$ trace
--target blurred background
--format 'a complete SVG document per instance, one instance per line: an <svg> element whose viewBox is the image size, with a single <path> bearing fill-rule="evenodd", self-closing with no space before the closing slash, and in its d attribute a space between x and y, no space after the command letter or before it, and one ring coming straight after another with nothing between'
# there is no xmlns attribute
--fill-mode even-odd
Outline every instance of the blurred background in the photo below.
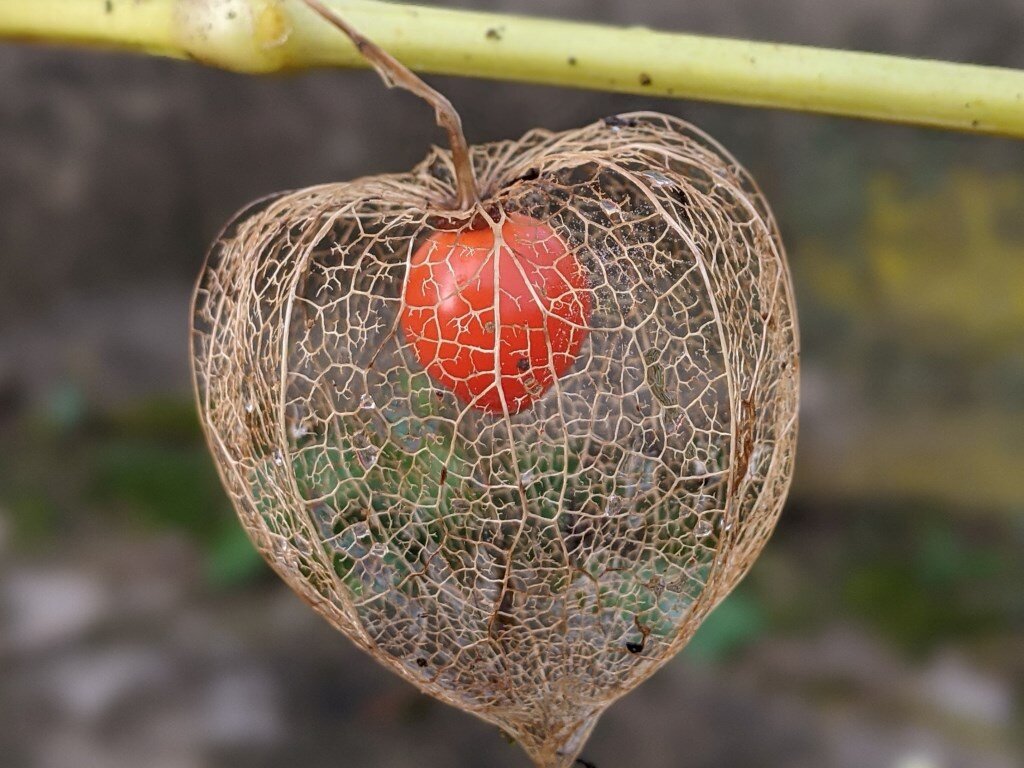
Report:
<svg viewBox="0 0 1024 768"><path fill-rule="evenodd" d="M269 573L242 535L205 451L190 398L187 349L188 297L207 245L233 210L269 192L410 167L440 137L428 109L407 94L386 91L369 72L325 72L278 78L253 78L141 57L0 45L0 672L0 766L16 768L200 768L303 766L525 767L525 758L493 728L431 701L363 657ZM1024 143L829 118L479 81L431 78L460 107L471 142L515 137L534 125L563 130L620 111L652 108L687 118L713 133L754 172L775 208L790 251L803 333L803 409L796 481L776 535L746 581L712 616L687 650L605 716L583 756L600 768L1015 768L1024 758ZM1024 9L1018 0L461 0L452 4L1024 68Z"/></svg>

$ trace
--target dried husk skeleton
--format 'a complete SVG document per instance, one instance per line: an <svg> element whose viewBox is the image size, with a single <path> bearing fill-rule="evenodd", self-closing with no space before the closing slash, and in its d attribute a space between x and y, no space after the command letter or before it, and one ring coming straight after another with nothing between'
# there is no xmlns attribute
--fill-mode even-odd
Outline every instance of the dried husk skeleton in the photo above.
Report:
<svg viewBox="0 0 1024 768"><path fill-rule="evenodd" d="M251 538L270 564L299 595L370 655L424 691L506 729L544 768L571 766L600 713L681 650L710 610L741 580L770 535L789 485L796 431L798 351L792 293L784 252L772 215L750 176L716 142L682 121L650 112L610 118L563 134L535 129L520 139L469 148L479 200L469 198L452 151L436 149L412 172L330 184L264 199L240 213L213 247L197 288L193 317L193 359L199 411L224 483ZM511 214L524 214L550 225L584 267L592 303L587 339L575 365L530 407L516 414L491 414L467 405L430 379L413 355L398 323L409 259L419 243L439 230L500 225Z"/></svg>

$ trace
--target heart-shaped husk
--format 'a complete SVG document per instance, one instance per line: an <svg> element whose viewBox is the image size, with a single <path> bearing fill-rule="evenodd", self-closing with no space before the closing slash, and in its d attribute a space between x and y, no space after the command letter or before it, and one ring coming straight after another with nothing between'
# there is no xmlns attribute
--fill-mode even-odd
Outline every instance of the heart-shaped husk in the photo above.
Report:
<svg viewBox="0 0 1024 768"><path fill-rule="evenodd" d="M531 132L522 139L472 148L483 199L476 224L499 228L505 217L518 212L550 225L585 271L592 308L585 342L574 365L530 407L514 415L490 413L463 403L424 373L398 323L408 262L419 243L440 229L465 227L443 207L455 194L451 155L437 149L414 172L322 186L269 198L241 214L214 245L196 290L192 332L195 384L203 425L224 482L251 540L285 581L357 645L422 690L498 725L516 738L540 766L570 766L602 710L669 660L749 568L772 530L789 484L796 432L798 350L792 291L782 246L770 212L748 174L713 141L682 121L648 113L619 116L565 133Z"/></svg>

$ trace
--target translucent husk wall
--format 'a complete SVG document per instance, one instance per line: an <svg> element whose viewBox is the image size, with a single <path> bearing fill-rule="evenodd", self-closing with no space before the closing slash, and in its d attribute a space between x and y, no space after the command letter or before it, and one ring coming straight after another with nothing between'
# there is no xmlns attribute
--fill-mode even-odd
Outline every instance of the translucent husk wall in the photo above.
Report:
<svg viewBox="0 0 1024 768"><path fill-rule="evenodd" d="M796 324L784 252L770 211L746 172L712 140L681 121L655 114L623 115L562 134L535 131L518 140L473 148L482 199L476 216L496 233L517 216L546 224L549 238L580 264L586 281L559 289L558 301L587 303L585 339L570 367L526 408L486 410L460 399L425 372L402 318L411 253L442 231L467 227L446 207L456 195L451 154L438 150L410 174L374 177L281 195L246 210L214 248L197 292L193 336L199 408L218 464L245 526L268 561L307 601L371 655L424 691L503 727L545 768L570 765L600 713L681 649L706 615L746 572L771 533L790 480L796 430L798 363ZM525 385L544 374L553 340L541 334L514 373ZM496 302L468 322L502 326ZM475 275L460 290L474 292L488 278ZM507 287L513 275L495 275L495 284Z"/></svg>

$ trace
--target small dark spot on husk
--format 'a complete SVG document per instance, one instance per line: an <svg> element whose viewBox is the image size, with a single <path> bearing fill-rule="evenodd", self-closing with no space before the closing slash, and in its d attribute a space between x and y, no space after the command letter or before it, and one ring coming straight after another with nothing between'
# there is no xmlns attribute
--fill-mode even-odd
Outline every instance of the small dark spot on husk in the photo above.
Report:
<svg viewBox="0 0 1024 768"><path fill-rule="evenodd" d="M625 127L632 127L637 125L637 121L632 118L627 118L617 115L603 117L603 121L606 127L614 128Z"/></svg>

